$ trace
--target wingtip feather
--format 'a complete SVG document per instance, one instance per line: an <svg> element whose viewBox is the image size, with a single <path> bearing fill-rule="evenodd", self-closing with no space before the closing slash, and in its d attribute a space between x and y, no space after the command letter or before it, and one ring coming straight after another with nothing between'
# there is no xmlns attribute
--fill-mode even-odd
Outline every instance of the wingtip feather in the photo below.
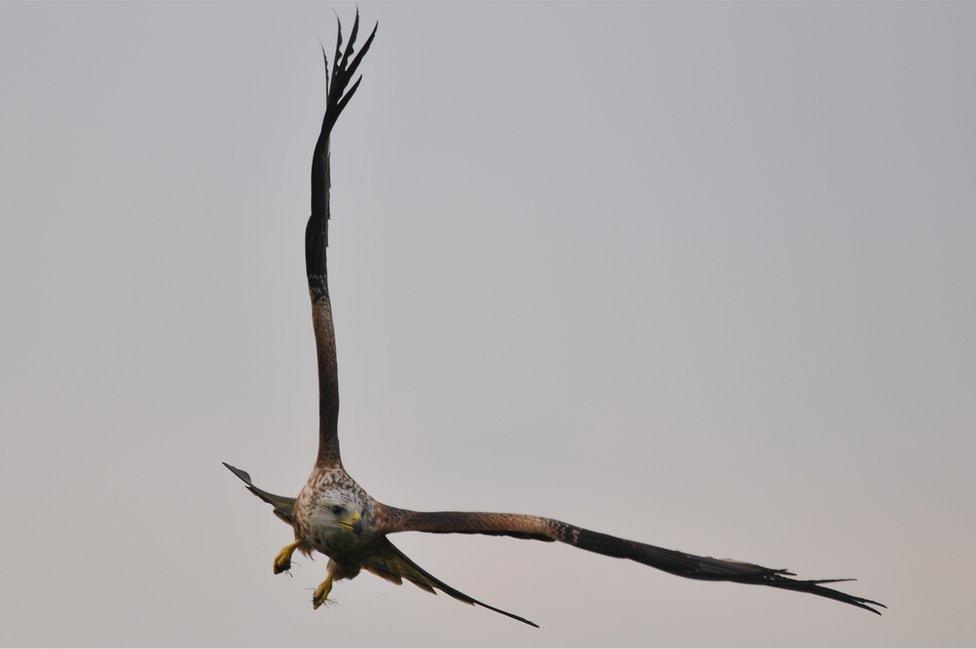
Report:
<svg viewBox="0 0 976 649"><path fill-rule="evenodd" d="M249 485L251 482L251 478L249 473L234 466L222 461L221 464L234 474L237 477Z"/></svg>

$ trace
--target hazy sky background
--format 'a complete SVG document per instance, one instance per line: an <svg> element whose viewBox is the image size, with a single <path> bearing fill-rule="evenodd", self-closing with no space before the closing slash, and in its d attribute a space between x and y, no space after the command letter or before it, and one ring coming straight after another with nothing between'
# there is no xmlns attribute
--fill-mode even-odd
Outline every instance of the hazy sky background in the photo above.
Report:
<svg viewBox="0 0 976 649"><path fill-rule="evenodd" d="M759 587L695 582L564 546L495 538L407 535L393 539L416 561L455 587L541 623L541 630L366 574L333 590L339 606L312 612L311 589L323 578L325 561L299 560L292 577L271 575L272 558L292 533L217 463L231 460L273 492L296 494L311 467L317 440L314 354L302 254L310 155L324 103L318 36L331 48L336 10L349 20L348 4L1 4L0 9L0 394L3 533L0 537L0 643L108 645L486 645L928 645L975 644L976 444L976 4L362 4L363 18L381 22L363 85L335 133L331 269L342 391L340 434L347 469L379 500L413 508L510 510L549 515L588 527L687 551L790 567L806 577L860 577L849 590L890 604L882 618L830 601Z"/></svg>

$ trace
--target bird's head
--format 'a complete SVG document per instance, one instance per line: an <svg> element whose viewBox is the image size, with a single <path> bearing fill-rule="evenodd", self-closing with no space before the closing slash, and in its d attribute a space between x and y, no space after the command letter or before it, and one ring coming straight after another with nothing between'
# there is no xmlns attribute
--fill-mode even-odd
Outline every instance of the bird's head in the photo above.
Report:
<svg viewBox="0 0 976 649"><path fill-rule="evenodd" d="M317 512L317 525L339 534L354 534L358 536L362 534L364 509L362 505L340 495L330 495L322 499Z"/></svg>

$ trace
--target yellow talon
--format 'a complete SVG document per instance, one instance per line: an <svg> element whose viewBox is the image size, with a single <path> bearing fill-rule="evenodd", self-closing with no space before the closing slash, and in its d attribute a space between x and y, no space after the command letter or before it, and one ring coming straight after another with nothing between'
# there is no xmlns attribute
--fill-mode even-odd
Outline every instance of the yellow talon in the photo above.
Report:
<svg viewBox="0 0 976 649"><path fill-rule="evenodd" d="M319 584L314 593L312 602L313 604L313 609L318 609L322 604L326 602L329 594L331 592L335 570L335 566L330 562L325 580Z"/></svg>
<svg viewBox="0 0 976 649"><path fill-rule="evenodd" d="M297 542L284 546L274 559L274 563L273 570L276 575L289 570L291 566L291 557L293 553L297 548L299 543Z"/></svg>

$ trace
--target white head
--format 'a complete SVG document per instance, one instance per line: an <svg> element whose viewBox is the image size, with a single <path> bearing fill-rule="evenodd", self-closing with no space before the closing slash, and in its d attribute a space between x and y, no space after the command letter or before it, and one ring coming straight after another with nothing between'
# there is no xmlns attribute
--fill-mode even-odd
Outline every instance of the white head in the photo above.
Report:
<svg viewBox="0 0 976 649"><path fill-rule="evenodd" d="M330 490L320 494L315 503L313 518L313 527L331 536L337 534L358 536L362 533L364 510L363 505L352 498L350 493L334 490Z"/></svg>

